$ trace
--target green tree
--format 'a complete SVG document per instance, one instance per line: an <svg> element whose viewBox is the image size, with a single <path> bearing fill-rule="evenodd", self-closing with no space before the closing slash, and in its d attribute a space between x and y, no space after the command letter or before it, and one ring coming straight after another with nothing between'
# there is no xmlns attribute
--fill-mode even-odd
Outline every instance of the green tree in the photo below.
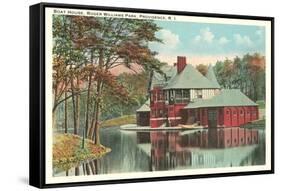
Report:
<svg viewBox="0 0 281 191"><path fill-rule="evenodd" d="M148 43L154 41L160 42L160 40L155 37L155 32L160 29L157 25L150 21L142 20L107 18L83 17L76 17L71 16L70 18L72 23L75 27L72 28L72 40L77 48L84 50L87 54L91 64L96 67L97 70L103 73L107 73L111 69L120 65L123 65L132 69L132 64L137 64L141 66L146 70L155 69L160 71L160 62L155 59L156 52L152 52L148 47ZM101 77L94 82L95 86L93 94L94 98L92 121L90 128L87 128L87 122L86 127L88 130L88 136L93 139L98 144L100 143L99 136L99 123L103 92L105 88L105 84ZM89 77L89 81L93 80Z"/></svg>
<svg viewBox="0 0 281 191"><path fill-rule="evenodd" d="M236 56L233 60L227 59L223 61L218 61L215 66L214 70L217 76L219 82L223 88L237 88L239 89L253 100L256 101L259 99L265 99L265 58L256 52L254 55L246 54L241 58Z"/></svg>

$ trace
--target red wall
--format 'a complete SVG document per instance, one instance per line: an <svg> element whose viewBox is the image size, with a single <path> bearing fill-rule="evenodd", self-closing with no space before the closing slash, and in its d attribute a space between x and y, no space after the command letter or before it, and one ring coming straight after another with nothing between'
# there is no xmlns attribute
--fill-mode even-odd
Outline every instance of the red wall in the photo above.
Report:
<svg viewBox="0 0 281 191"><path fill-rule="evenodd" d="M259 119L258 118L258 107L254 106L242 107L238 106L240 107L229 107L217 108L218 115L217 118L217 123L219 127L238 127L251 121ZM208 126L208 108L202 108L198 109L194 109L194 112L198 111L198 119L203 126ZM187 114L191 112L189 111L184 115L189 115Z"/></svg>
<svg viewBox="0 0 281 191"><path fill-rule="evenodd" d="M247 123L251 121L251 111L250 107L244 107L245 115L245 123Z"/></svg>
<svg viewBox="0 0 281 191"><path fill-rule="evenodd" d="M200 117L200 122L202 126L207 126L208 124L208 118L207 114L208 116L207 109L205 108L200 108L200 113L199 111L200 115L199 113Z"/></svg>
<svg viewBox="0 0 281 191"><path fill-rule="evenodd" d="M219 126L223 126L224 124L224 109L222 108L218 108L218 124Z"/></svg>
<svg viewBox="0 0 281 191"><path fill-rule="evenodd" d="M240 107L236 110L238 110L238 122L239 126L240 124L244 124L245 122L245 114L244 107Z"/></svg>
<svg viewBox="0 0 281 191"><path fill-rule="evenodd" d="M238 121L238 108L236 107L230 107L231 113L231 126L238 127L239 126Z"/></svg>
<svg viewBox="0 0 281 191"><path fill-rule="evenodd" d="M150 126L153 128L161 126L162 124L166 122L166 116L165 111L166 113L165 102L164 98L165 99L162 88L160 87L154 87L152 91L151 89L150 110L151 108L150 117Z"/></svg>
<svg viewBox="0 0 281 191"><path fill-rule="evenodd" d="M178 104L168 105L166 107L168 111L168 116L171 117L181 117L181 111L180 113L181 109L182 109L187 105L184 103L180 104L182 103L176 103Z"/></svg>
<svg viewBox="0 0 281 191"><path fill-rule="evenodd" d="M167 122L167 115L169 119L170 126L177 126L182 122L182 118L187 122L188 113L192 110L188 110L187 112L181 112L186 105L185 103L179 103L171 105L165 105L164 96L163 91L161 87L154 87L151 91L151 101L150 106L151 110L150 117L150 123L151 127L158 127ZM218 126L227 127L238 127L251 121L257 120L259 118L258 107L256 106L238 106L236 107L225 107L217 108L218 113L217 122ZM193 111L200 122L202 126L208 126L208 108L200 108L198 109L194 109ZM187 115L187 116L181 116L183 115Z"/></svg>
<svg viewBox="0 0 281 191"><path fill-rule="evenodd" d="M258 107L256 106L247 106L243 107L239 106L240 107L224 107L224 126L227 127L237 127L247 123L258 119Z"/></svg>
<svg viewBox="0 0 281 191"><path fill-rule="evenodd" d="M171 126L176 126L181 123L182 114L181 110L187 105L184 103L179 103L171 105L166 105L166 109L168 112L169 121L171 122Z"/></svg>
<svg viewBox="0 0 281 191"><path fill-rule="evenodd" d="M161 127L159 126L163 125L164 122L165 124L166 120L167 119L159 118L150 118L150 125L152 128Z"/></svg>

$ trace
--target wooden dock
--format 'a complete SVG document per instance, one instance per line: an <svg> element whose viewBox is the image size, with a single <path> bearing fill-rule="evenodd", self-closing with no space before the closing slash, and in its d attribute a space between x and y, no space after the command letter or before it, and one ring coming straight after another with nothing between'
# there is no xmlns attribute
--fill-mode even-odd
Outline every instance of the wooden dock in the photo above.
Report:
<svg viewBox="0 0 281 191"><path fill-rule="evenodd" d="M127 124L129 125L124 125L120 126L121 131L122 130L131 131L169 131L178 130L176 131L180 130L184 131L188 130L192 130L205 129L201 126L195 127L188 127L188 128L180 126L170 127L161 127L153 128L149 126L138 126L135 124Z"/></svg>

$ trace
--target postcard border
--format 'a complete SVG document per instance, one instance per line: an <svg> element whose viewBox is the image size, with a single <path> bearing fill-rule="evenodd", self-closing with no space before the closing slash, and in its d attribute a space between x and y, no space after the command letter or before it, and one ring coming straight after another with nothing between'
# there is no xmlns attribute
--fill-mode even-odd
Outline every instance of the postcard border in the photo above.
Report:
<svg viewBox="0 0 281 191"><path fill-rule="evenodd" d="M70 4L42 3L30 7L30 13L34 12L30 16L30 184L37 187L44 188L93 185L108 184L141 182L154 181L162 181L184 179L206 178L221 177L267 174L274 173L274 93L274 18L270 17L222 14L212 13L187 12L166 10L141 9L114 7L94 6ZM198 175L188 175L141 178L124 179L91 181L47 184L46 181L46 171L45 166L46 162L45 151L46 146L45 133L45 23L45 8L59 8L82 9L92 9L104 11L116 11L141 13L160 14L165 14L202 17L218 18L241 19L267 21L271 22L271 103L271 170L266 170L239 172L216 173ZM35 24L39 25L37 27L31 26ZM38 32L39 36L34 37ZM34 130L39 127L41 128L38 130ZM35 67L39 62L39 66ZM38 96L38 100L34 98ZM32 19L31 17L37 17ZM39 47L37 49L33 47Z"/></svg>

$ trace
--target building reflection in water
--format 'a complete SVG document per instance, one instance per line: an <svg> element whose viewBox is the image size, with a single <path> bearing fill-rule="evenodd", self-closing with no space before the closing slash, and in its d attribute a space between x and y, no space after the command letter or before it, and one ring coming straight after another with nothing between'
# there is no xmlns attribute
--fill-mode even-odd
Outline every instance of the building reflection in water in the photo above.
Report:
<svg viewBox="0 0 281 191"><path fill-rule="evenodd" d="M60 171L54 172L54 176L78 176L127 172L139 172L184 169L208 168L255 165L264 164L265 160L264 135L263 131L253 129L238 128L212 128L201 130L173 131L158 131L136 132L122 132L112 129L104 132L102 140L107 141L102 144L112 148L112 152L98 160L90 160L81 162L78 166L72 168L66 171ZM114 139L106 139L110 133L114 133Z"/></svg>
<svg viewBox="0 0 281 191"><path fill-rule="evenodd" d="M258 130L245 129L236 127L238 128L223 128L219 129L215 128L211 128L207 130L198 131L172 132L150 132L151 152L151 158L152 170L158 170L179 169L182 167L196 168L213 167L240 166L243 161L255 148L259 141L259 137ZM138 136L143 136L140 132Z"/></svg>

